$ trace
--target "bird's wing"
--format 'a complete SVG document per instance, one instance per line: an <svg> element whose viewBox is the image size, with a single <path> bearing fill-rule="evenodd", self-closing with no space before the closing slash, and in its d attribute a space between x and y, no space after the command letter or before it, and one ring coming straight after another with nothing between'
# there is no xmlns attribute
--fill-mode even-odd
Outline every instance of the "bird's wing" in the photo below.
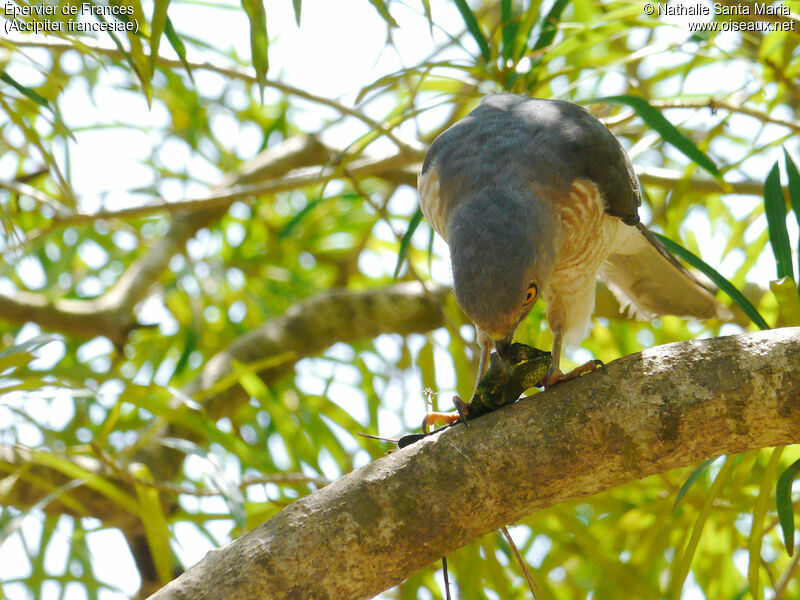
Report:
<svg viewBox="0 0 800 600"><path fill-rule="evenodd" d="M566 192L575 179L588 179L596 185L604 200L606 214L618 217L631 226L639 222L638 209L641 203L640 186L632 165L620 142L604 125L581 106L565 101L530 98L508 94L487 96L473 114L487 121L491 119L498 121L497 130L510 146L504 161L514 167L523 166L533 187L541 186ZM493 141L495 149L502 146L497 141Z"/></svg>
<svg viewBox="0 0 800 600"><path fill-rule="evenodd" d="M623 310L627 307L632 315L644 319L651 318L656 315L673 315L701 320L715 318L726 320L732 317L730 311L723 305L691 274L685 269L643 225L639 224L635 227L628 227L620 223L615 247L603 267L601 276L620 304Z"/></svg>
<svg viewBox="0 0 800 600"><path fill-rule="evenodd" d="M435 231L439 233L446 242L448 241L446 230L448 207L440 198L438 167L432 166L421 172L418 178L418 187L420 208L423 214Z"/></svg>
<svg viewBox="0 0 800 600"><path fill-rule="evenodd" d="M637 210L641 202L638 182L630 162L620 143L608 129L583 108L565 101L539 99L510 94L486 96L475 110L437 137L427 152L419 180L420 202L423 213L439 233L446 237L447 220L455 207L489 187L567 195L575 179L587 179L595 184L603 198L606 212L632 226L639 221Z"/></svg>

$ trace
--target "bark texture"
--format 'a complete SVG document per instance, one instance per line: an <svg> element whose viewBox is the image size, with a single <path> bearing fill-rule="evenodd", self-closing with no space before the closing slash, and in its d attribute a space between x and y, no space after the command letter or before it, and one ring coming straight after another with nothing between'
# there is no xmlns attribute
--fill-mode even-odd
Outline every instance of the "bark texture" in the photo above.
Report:
<svg viewBox="0 0 800 600"><path fill-rule="evenodd" d="M598 492L638 478L684 466L711 456L800 442L800 327L671 344L619 359L608 365L606 374L596 372L470 422L469 429L459 425L393 453L300 500L242 538L212 553L153 596L152 600L281 598L286 599L350 599L371 597L473 539L542 508Z"/></svg>

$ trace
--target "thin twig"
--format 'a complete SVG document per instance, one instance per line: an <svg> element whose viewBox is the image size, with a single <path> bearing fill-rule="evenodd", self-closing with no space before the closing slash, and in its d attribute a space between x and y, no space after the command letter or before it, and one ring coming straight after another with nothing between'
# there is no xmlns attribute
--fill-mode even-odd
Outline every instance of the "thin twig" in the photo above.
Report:
<svg viewBox="0 0 800 600"><path fill-rule="evenodd" d="M121 466L104 450L95 444L91 444L92 449L101 462L110 469L121 479L132 485L153 488L171 495L191 495L197 497L217 496L224 494L221 490L214 488L199 489L175 484L145 479L136 476ZM241 490L253 485L261 485L269 483L278 484L312 484L319 488L331 483L326 479L318 477L307 476L301 473L289 472L243 478L237 487Z"/></svg>
<svg viewBox="0 0 800 600"><path fill-rule="evenodd" d="M800 122L779 118L747 106L723 100L712 98L703 99L679 98L680 99L651 100L650 104L656 108L664 109L671 108L692 108L696 109L707 108L712 111L723 110L752 117L764 123L776 124L790 129L795 132L800 133ZM610 127L622 124L634 118L636 114L634 110L626 111L615 117L602 119L603 123Z"/></svg>
<svg viewBox="0 0 800 600"><path fill-rule="evenodd" d="M512 538L507 528L504 525L501 529L503 534L522 570L524 576L534 599L542 598L542 594L541 590L534 580L532 575L529 570L525 561Z"/></svg>
<svg viewBox="0 0 800 600"><path fill-rule="evenodd" d="M76 213L63 218L55 218L52 226L82 225L92 223L99 220L130 219L163 212L172 214L184 212L191 212L204 209L224 208L236 201L250 196L287 191L327 181L339 175L341 170L335 167L314 167L299 169L284 177L249 185L235 185L203 198L188 199L171 202L165 202L159 199L142 205L113 211L100 211L93 213ZM362 177L376 175L404 168L421 161L421 155L415 152L410 154L401 153L382 159L360 159L352 163L347 169L351 175Z"/></svg>
<svg viewBox="0 0 800 600"><path fill-rule="evenodd" d="M442 559L443 576L445 591L445 600L451 600L450 588L447 559L445 555Z"/></svg>
<svg viewBox="0 0 800 600"><path fill-rule="evenodd" d="M390 139L401 151L414 151L414 147L398 138L383 124L375 120L358 110L331 99L315 95L296 87L275 80L265 80L265 86L302 99L331 108L344 115L351 116L358 119L371 128ZM202 63L186 62L192 71L209 71L251 84L258 83L255 76L241 69L220 66L206 62ZM14 46L43 48L56 52L80 49L73 44L65 42L37 41L26 39L9 40ZM125 56L120 49L82 40L81 45L86 46L96 53L115 60L125 60ZM167 58L159 56L157 62L159 66L182 70L186 67L181 60ZM149 55L144 57L149 61Z"/></svg>

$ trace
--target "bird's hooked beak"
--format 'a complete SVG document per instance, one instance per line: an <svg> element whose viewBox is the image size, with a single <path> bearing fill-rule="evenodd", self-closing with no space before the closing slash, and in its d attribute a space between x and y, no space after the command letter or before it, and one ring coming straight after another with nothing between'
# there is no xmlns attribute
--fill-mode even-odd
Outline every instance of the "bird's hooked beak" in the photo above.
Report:
<svg viewBox="0 0 800 600"><path fill-rule="evenodd" d="M494 345L497 352L501 359L505 359L507 356L511 346L513 337L513 330L509 335L502 339L498 340L493 340Z"/></svg>

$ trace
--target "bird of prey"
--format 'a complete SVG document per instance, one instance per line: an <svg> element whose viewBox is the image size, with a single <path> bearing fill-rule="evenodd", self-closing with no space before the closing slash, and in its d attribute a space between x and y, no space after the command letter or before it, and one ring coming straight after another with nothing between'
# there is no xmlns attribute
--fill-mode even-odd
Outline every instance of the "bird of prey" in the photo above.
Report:
<svg viewBox="0 0 800 600"><path fill-rule="evenodd" d="M478 381L486 370L492 345L502 357L508 352L515 330L541 296L547 304L547 320L554 337L552 361L543 383L548 387L596 368L600 361L591 361L565 375L559 368L563 345L580 342L587 333L595 303L596 279L601 277L623 306L640 318L669 314L698 319L729 318L729 311L685 269L640 222L637 210L641 203L640 187L627 154L612 133L582 107L565 101L538 99L509 94L490 95L474 110L436 138L427 153L418 182L421 210L429 222L449 245L456 302L475 324L481 351Z"/></svg>

